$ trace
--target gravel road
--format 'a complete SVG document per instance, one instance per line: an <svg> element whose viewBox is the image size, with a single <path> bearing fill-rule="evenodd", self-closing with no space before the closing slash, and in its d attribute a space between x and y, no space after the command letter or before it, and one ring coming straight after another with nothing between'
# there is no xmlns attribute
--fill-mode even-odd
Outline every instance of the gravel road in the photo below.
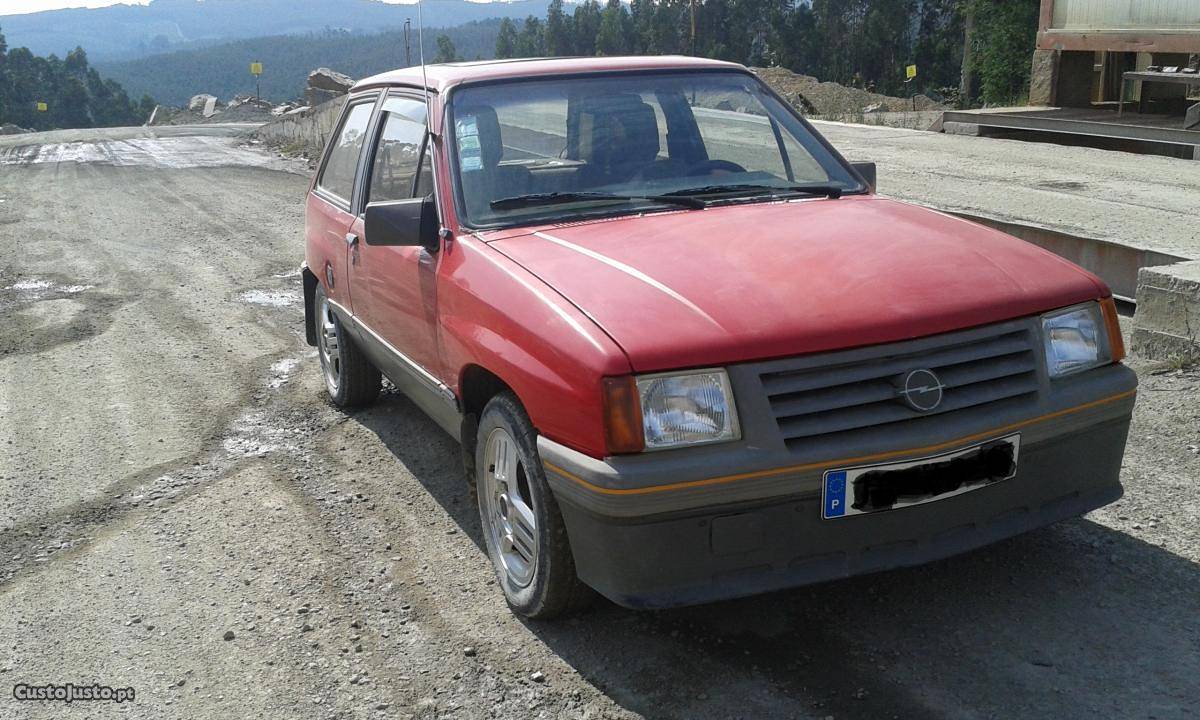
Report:
<svg viewBox="0 0 1200 720"><path fill-rule="evenodd" d="M697 608L638 614L602 602L590 614L556 624L525 623L510 615L491 579L473 504L461 478L455 444L394 391L368 410L346 415L329 406L301 326L302 205L307 169L242 145L233 129L210 126L21 136L0 140L0 536L0 718L298 718L1191 718L1200 700L1200 501L1200 370L1135 364L1144 379L1124 475L1128 493L1121 502L1091 515L933 565ZM137 699L120 705L17 702L11 686L54 682L134 687Z"/></svg>

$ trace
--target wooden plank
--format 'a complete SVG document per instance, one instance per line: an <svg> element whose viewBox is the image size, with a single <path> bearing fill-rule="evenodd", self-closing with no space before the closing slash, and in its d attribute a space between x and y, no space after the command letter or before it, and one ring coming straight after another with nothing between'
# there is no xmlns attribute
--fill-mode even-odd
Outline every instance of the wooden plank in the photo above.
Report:
<svg viewBox="0 0 1200 720"><path fill-rule="evenodd" d="M1052 22L1055 0L1041 0L1039 22L1039 35L1050 30Z"/></svg>
<svg viewBox="0 0 1200 720"><path fill-rule="evenodd" d="M1037 45L1039 49L1067 51L1099 51L1122 52L1172 53L1200 53L1200 31L1163 33L1111 32L1077 33L1049 30L1038 34Z"/></svg>
<svg viewBox="0 0 1200 720"><path fill-rule="evenodd" d="M1124 80L1136 80L1146 82L1158 82L1171 84L1200 85L1200 74L1194 73L1174 73L1139 71L1130 71L1123 74Z"/></svg>

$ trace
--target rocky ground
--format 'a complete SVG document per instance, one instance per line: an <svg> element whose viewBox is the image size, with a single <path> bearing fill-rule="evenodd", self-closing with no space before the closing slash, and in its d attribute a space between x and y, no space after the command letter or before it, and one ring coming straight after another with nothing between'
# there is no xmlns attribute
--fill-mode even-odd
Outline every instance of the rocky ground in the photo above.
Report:
<svg viewBox="0 0 1200 720"><path fill-rule="evenodd" d="M347 415L328 405L313 352L303 343L299 277L305 169L248 147L217 126L198 128L65 133L0 139L0 233L9 249L0 261L0 573L0 717L43 718L700 718L1189 718L1200 695L1200 510L1194 489L1200 477L1200 369L1133 362L1143 382L1124 473L1126 498L1096 513L945 562L750 599L673 611L637 614L602 602L589 614L552 625L514 619L494 586L454 443L395 391L369 409ZM119 706L17 702L9 687L52 682L98 683L136 689L136 700Z"/></svg>

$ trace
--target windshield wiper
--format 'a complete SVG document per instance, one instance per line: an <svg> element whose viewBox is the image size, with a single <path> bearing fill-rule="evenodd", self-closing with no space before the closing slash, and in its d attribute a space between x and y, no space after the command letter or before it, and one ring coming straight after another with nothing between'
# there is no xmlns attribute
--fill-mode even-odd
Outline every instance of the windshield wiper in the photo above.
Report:
<svg viewBox="0 0 1200 720"><path fill-rule="evenodd" d="M787 194L802 194L823 195L831 199L837 199L843 194L843 187L831 184L780 185L753 184L728 184L726 185L712 185L683 189L665 193L665 196L680 197L695 197L713 195L742 196L757 196L765 193L770 195Z"/></svg>
<svg viewBox="0 0 1200 720"><path fill-rule="evenodd" d="M706 207L707 203L699 198L671 194L663 195L626 195L598 192L557 192L534 193L492 200L490 206L494 209L506 209L596 200L621 202L650 201L697 209Z"/></svg>

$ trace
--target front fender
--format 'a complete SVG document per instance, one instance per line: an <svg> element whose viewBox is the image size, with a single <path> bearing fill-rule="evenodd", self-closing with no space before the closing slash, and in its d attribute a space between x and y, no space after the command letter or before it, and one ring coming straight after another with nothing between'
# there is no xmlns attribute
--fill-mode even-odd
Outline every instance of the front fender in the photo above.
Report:
<svg viewBox="0 0 1200 720"><path fill-rule="evenodd" d="M461 396L462 371L475 364L497 376L516 393L540 434L598 458L605 454L601 378L631 373L629 361L618 345L577 308L550 287L506 257L473 238L464 238L445 256L441 267L443 285L439 293L440 337L446 377L454 378L454 391Z"/></svg>

